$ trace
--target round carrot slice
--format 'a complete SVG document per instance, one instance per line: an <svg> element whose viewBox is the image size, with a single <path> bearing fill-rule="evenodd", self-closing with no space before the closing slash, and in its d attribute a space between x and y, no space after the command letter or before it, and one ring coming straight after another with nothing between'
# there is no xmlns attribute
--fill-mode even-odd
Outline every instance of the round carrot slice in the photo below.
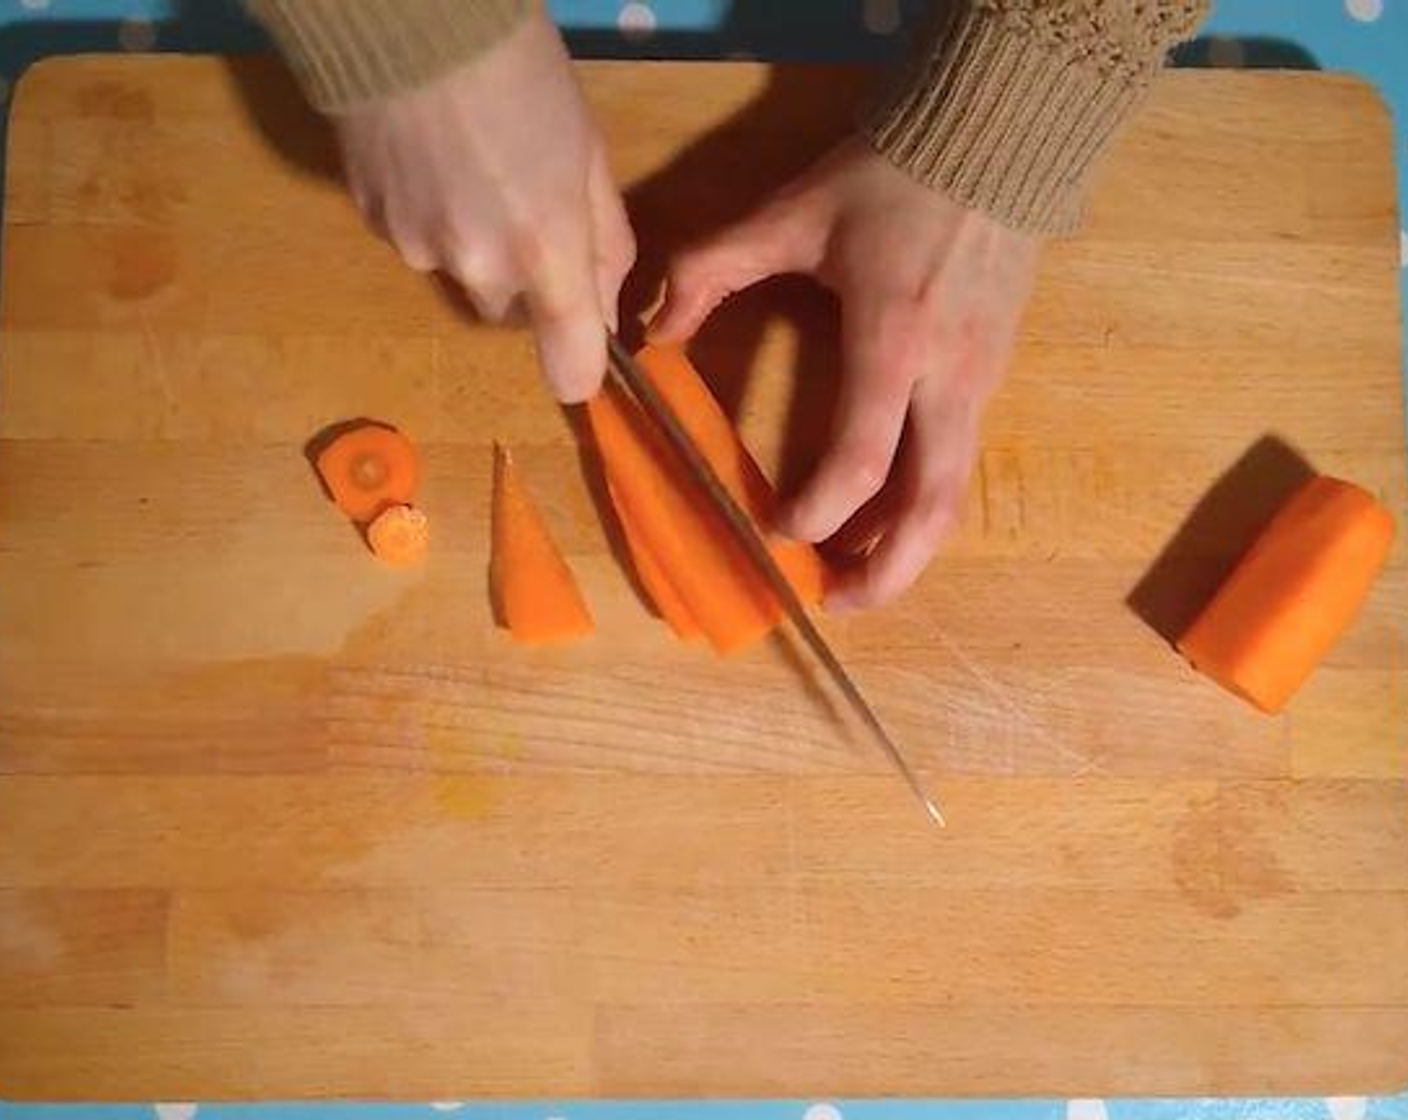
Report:
<svg viewBox="0 0 1408 1120"><path fill-rule="evenodd" d="M367 527L367 541L374 555L390 566L404 568L416 565L423 559L428 547L428 519L422 511L409 505L393 505L381 512Z"/></svg>
<svg viewBox="0 0 1408 1120"><path fill-rule="evenodd" d="M334 501L347 516L360 523L370 522L389 506L409 504L414 498L419 478L419 459L410 441L400 431L377 424L367 424L338 434L316 457L317 470Z"/></svg>

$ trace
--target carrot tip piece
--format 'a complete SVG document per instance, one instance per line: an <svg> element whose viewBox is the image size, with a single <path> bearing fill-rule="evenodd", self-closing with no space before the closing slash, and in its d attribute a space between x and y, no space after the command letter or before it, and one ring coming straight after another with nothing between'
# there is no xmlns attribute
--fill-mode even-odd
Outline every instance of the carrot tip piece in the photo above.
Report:
<svg viewBox="0 0 1408 1120"><path fill-rule="evenodd" d="M594 630L593 621L571 570L550 535L539 510L518 479L509 450L496 443L492 507L492 548L489 572L491 593L497 620L515 640L529 644L564 642L585 636Z"/></svg>

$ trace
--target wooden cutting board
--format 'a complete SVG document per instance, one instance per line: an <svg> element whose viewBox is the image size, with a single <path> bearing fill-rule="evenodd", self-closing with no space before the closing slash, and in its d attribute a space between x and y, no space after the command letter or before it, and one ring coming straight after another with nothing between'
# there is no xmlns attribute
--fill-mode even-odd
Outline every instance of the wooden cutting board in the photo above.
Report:
<svg viewBox="0 0 1408 1120"><path fill-rule="evenodd" d="M1329 75L1170 74L1105 167L1083 236L1050 248L1009 382L992 407L963 527L917 589L892 610L825 623L838 648L943 800L951 827L934 831L870 745L849 737L796 653L779 641L727 662L674 642L643 610L604 536L567 422L540 387L525 337L468 325L453 301L367 236L334 180L330 142L267 61L107 56L46 62L15 93L6 185L0 402L0 1095L22 1098L1344 1093L1401 1088L1408 1073L1408 573L1400 547L1357 624L1282 718L1261 717L1191 673L1157 633L1185 616L1305 465L1358 480L1404 510L1397 239L1388 114L1367 86ZM640 297L667 251L743 209L843 130L864 78L854 72L636 63L581 67L645 246ZM720 313L695 352L769 465L791 475L815 449L835 369L833 307L793 282L744 296ZM485 584L491 440L513 447L600 620L594 639L553 653L521 650L492 628ZM401 424L423 447L435 549L423 571L398 575L374 565L315 485L301 447L323 424L361 414Z"/></svg>

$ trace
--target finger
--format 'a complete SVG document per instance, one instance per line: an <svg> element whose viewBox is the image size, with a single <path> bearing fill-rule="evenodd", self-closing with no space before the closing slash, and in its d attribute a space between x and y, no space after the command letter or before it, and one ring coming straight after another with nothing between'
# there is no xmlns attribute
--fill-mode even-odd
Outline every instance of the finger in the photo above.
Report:
<svg viewBox="0 0 1408 1120"><path fill-rule="evenodd" d="M506 261L474 246L472 239L454 235L447 239L450 244L448 273L463 291L480 319L490 323L501 323L506 320L521 289L521 284L516 282Z"/></svg>
<svg viewBox="0 0 1408 1120"><path fill-rule="evenodd" d="M812 272L819 264L821 249L819 228L802 204L777 202L674 257L669 269L664 302L647 330L652 341L677 342L693 336L714 309L732 294L780 272Z"/></svg>
<svg viewBox="0 0 1408 1120"><path fill-rule="evenodd" d="M887 484L880 492L866 503L834 534L823 543L827 554L842 565L851 564L869 554L884 534L895 517L899 487ZM902 460L906 451L903 438L897 458Z"/></svg>
<svg viewBox="0 0 1408 1120"><path fill-rule="evenodd" d="M435 270L441 262L430 246L429 239L422 235L417 226L392 212L387 212L385 219L388 239L407 266L418 272L427 273Z"/></svg>
<svg viewBox="0 0 1408 1120"><path fill-rule="evenodd" d="M845 611L879 606L894 600L915 582L959 516L977 446L977 422L969 401L942 399L941 395L952 388L945 377L928 377L916 390L906 442L903 496L891 524L864 561L844 573L825 603L828 610Z"/></svg>
<svg viewBox="0 0 1408 1120"><path fill-rule="evenodd" d="M527 306L533 325L540 361L546 379L559 400L568 404L586 401L598 391L606 368L605 331L588 240L589 232L585 213L581 222L569 228L542 232L543 241L518 258L528 264Z"/></svg>
<svg viewBox="0 0 1408 1120"><path fill-rule="evenodd" d="M832 535L881 489L888 477L903 428L912 387L927 372L923 366L929 350L927 327L918 304L907 296L878 291L856 291L842 298L842 348L843 372L837 406L837 417L830 443L806 483L781 514L778 527L796 540L821 541Z"/></svg>
<svg viewBox="0 0 1408 1120"><path fill-rule="evenodd" d="M618 323L620 291L636 257L636 243L623 202L612 177L604 149L598 146L589 170L588 186L589 202L593 219L593 251L597 291L603 317L611 330L616 331Z"/></svg>

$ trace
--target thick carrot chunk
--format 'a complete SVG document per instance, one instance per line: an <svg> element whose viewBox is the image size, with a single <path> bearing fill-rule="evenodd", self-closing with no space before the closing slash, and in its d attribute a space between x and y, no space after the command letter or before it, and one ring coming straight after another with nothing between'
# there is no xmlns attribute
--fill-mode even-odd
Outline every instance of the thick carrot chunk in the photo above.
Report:
<svg viewBox="0 0 1408 1120"><path fill-rule="evenodd" d="M1280 710L1356 616L1390 548L1395 526L1390 512L1364 490L1350 483L1321 475L1310 480L1288 500L1180 640L1177 646L1196 668L1268 713Z"/></svg>

